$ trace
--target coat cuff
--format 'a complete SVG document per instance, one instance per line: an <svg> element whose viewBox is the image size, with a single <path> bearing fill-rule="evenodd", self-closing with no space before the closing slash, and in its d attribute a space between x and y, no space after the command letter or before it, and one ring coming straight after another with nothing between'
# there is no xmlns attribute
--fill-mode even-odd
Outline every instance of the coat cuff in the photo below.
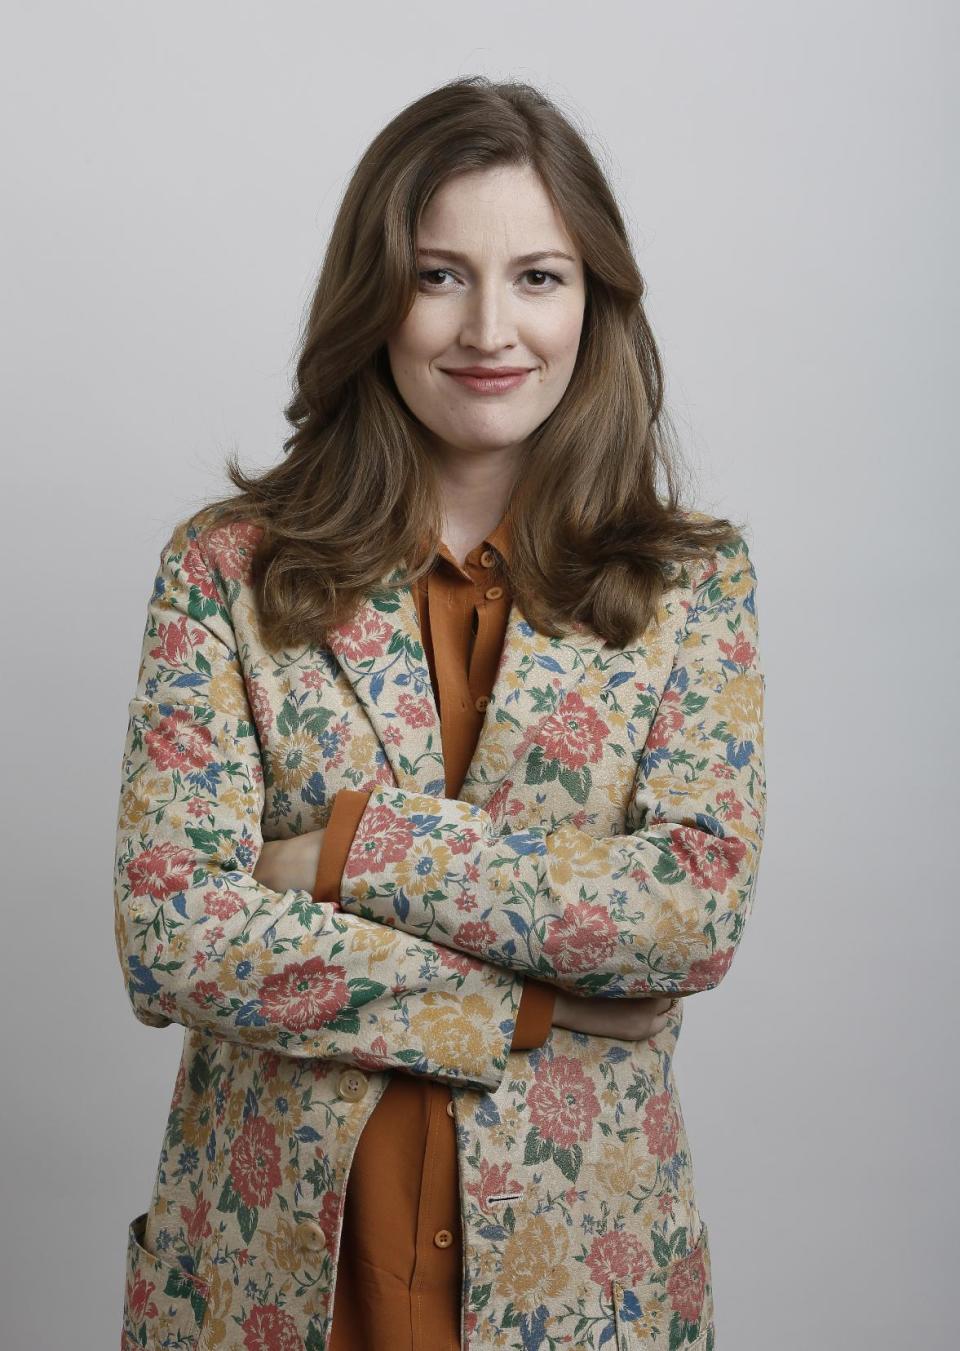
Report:
<svg viewBox="0 0 960 1351"><path fill-rule="evenodd" d="M361 817L371 793L357 790L341 789L336 793L328 822L324 833L312 895L314 901L340 907L341 885L343 869Z"/></svg>
<svg viewBox="0 0 960 1351"><path fill-rule="evenodd" d="M543 1045L552 1026L556 992L552 987L528 977L525 982L518 1010L510 1051L530 1049Z"/></svg>

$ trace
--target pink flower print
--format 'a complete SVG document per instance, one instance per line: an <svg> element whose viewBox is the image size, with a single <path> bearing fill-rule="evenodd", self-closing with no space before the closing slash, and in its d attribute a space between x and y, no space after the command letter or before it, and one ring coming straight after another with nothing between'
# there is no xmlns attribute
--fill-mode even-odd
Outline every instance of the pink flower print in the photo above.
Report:
<svg viewBox="0 0 960 1351"><path fill-rule="evenodd" d="M545 759L558 761L563 768L576 771L588 764L598 762L602 756L605 738L611 729L599 716L594 708L586 703L578 693L571 693L563 701L555 713L547 717L537 728L537 740Z"/></svg>
<svg viewBox="0 0 960 1351"><path fill-rule="evenodd" d="M675 859L688 874L694 885L703 890L722 890L731 879L736 876L746 852L746 843L733 836L720 838L701 830L679 825L670 831L670 846Z"/></svg>
<svg viewBox="0 0 960 1351"><path fill-rule="evenodd" d="M647 1098L644 1108L643 1128L650 1151L659 1159L670 1159L676 1152L678 1140L678 1123L670 1093L665 1091Z"/></svg>
<svg viewBox="0 0 960 1351"><path fill-rule="evenodd" d="M481 1209L487 1209L488 1197L522 1191L522 1185L510 1177L510 1164L494 1165L481 1158L479 1180L466 1185L466 1191L475 1198Z"/></svg>
<svg viewBox="0 0 960 1351"><path fill-rule="evenodd" d="M242 1132L233 1143L230 1162L230 1174L234 1190L244 1204L250 1207L261 1207L267 1205L281 1181L280 1162L280 1149L275 1128L265 1117L249 1115L244 1122Z"/></svg>
<svg viewBox="0 0 960 1351"><path fill-rule="evenodd" d="M255 550L263 535L263 527L248 521L227 523L209 530L204 537L204 552L207 558L220 574L224 581L234 581L249 582Z"/></svg>
<svg viewBox="0 0 960 1351"><path fill-rule="evenodd" d="M215 601L219 600L217 588L203 554L195 541L189 545L184 554L180 566L181 573L191 587L196 587L205 598Z"/></svg>
<svg viewBox="0 0 960 1351"><path fill-rule="evenodd" d="M685 1322L698 1323L702 1312L706 1283L705 1265L702 1250L697 1249L679 1261L667 1280L666 1289L673 1308Z"/></svg>
<svg viewBox="0 0 960 1351"><path fill-rule="evenodd" d="M149 758L159 770L176 770L185 773L204 768L210 762L210 748L214 739L208 728L194 725L192 712L185 709L176 709L169 715L162 717L157 727L148 731L144 738Z"/></svg>
<svg viewBox="0 0 960 1351"><path fill-rule="evenodd" d="M328 965L322 957L314 957L302 963L291 963L280 972L266 976L261 987L260 1000L263 1014L286 1028L299 1032L315 1029L334 1019L349 1002L349 991L345 981L345 968L335 964Z"/></svg>
<svg viewBox="0 0 960 1351"><path fill-rule="evenodd" d="M304 1344L293 1317L274 1304L257 1306L251 1309L243 1324L244 1344L246 1351L304 1351Z"/></svg>
<svg viewBox="0 0 960 1351"><path fill-rule="evenodd" d="M147 1282L143 1276L136 1275L132 1283L128 1281L126 1289L126 1301L132 1322L138 1323L146 1319L157 1318L158 1310L151 1297L156 1287L153 1282Z"/></svg>
<svg viewBox="0 0 960 1351"><path fill-rule="evenodd" d="M648 733L644 748L645 755L663 749L669 742L674 734L682 725L684 718L680 693L675 689L670 689L663 694L657 713Z"/></svg>
<svg viewBox="0 0 960 1351"><path fill-rule="evenodd" d="M565 1056L556 1056L549 1060L540 1060L534 1083L527 1093L526 1101L532 1123L543 1138L565 1148L590 1137L593 1123L601 1111L591 1079L587 1076L578 1060Z"/></svg>
<svg viewBox="0 0 960 1351"><path fill-rule="evenodd" d="M604 962L616 948L618 937L616 925L603 907L587 904L570 904L565 907L562 918L550 922L542 949L558 972L593 971Z"/></svg>
<svg viewBox="0 0 960 1351"><path fill-rule="evenodd" d="M729 968L734 956L734 948L730 947L726 949L715 952L708 958L692 962L689 967L688 976L691 985L698 990L714 988L724 976Z"/></svg>
<svg viewBox="0 0 960 1351"><path fill-rule="evenodd" d="M190 885L195 864L195 856L192 850L168 841L143 851L132 859L127 870L127 878L130 884L132 895L137 897L148 895L161 904L167 897L183 891Z"/></svg>
<svg viewBox="0 0 960 1351"><path fill-rule="evenodd" d="M619 1231L611 1231L595 1237L585 1262L592 1278L609 1295L611 1282L615 1280L632 1284L642 1280L653 1265L652 1259L636 1236Z"/></svg>
<svg viewBox="0 0 960 1351"><path fill-rule="evenodd" d="M461 924L453 936L453 941L456 946L478 956L484 953L497 942L497 933L487 921L477 920Z"/></svg>
<svg viewBox="0 0 960 1351"><path fill-rule="evenodd" d="M175 620L158 624L159 645L150 649L149 655L163 665L173 668L187 663L192 655L193 648L201 645L204 639L203 631L195 628L188 632L189 621L185 615Z"/></svg>
<svg viewBox="0 0 960 1351"><path fill-rule="evenodd" d="M400 815L384 803L365 810L361 818L345 864L344 877L351 877L368 870L375 873L384 871L387 865L404 861L409 855L414 839L413 831Z"/></svg>
<svg viewBox="0 0 960 1351"><path fill-rule="evenodd" d="M383 656L393 633L393 628L377 612L367 611L361 620L354 619L332 631L337 636L339 653L344 659L355 665Z"/></svg>
<svg viewBox="0 0 960 1351"><path fill-rule="evenodd" d="M423 696L417 696L406 693L402 693L397 700L397 710L405 725L409 727L420 727L429 726L436 721L436 712L432 710L428 699Z"/></svg>
<svg viewBox="0 0 960 1351"><path fill-rule="evenodd" d="M212 1234L212 1227L208 1220L208 1216L211 1206L208 1199L200 1197L193 1208L184 1205L180 1205L180 1216L187 1225L187 1235L188 1243L193 1247L198 1246L202 1240Z"/></svg>

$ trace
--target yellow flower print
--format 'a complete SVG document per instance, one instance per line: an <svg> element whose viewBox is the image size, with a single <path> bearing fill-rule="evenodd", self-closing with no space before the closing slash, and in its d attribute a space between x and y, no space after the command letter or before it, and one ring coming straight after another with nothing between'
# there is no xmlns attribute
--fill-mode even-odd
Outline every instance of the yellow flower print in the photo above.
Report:
<svg viewBox="0 0 960 1351"><path fill-rule="evenodd" d="M274 963L272 955L260 942L252 941L247 943L228 947L221 962L220 975L220 984L224 990L236 991L242 995L251 994L257 990L265 977L274 971Z"/></svg>
<svg viewBox="0 0 960 1351"><path fill-rule="evenodd" d="M656 1175L656 1159L632 1137L624 1141L608 1141L603 1145L600 1159L592 1165L599 1191L613 1197L620 1197L632 1192L639 1194L647 1192L654 1183Z"/></svg>
<svg viewBox="0 0 960 1351"><path fill-rule="evenodd" d="M229 1313L234 1289L232 1280L226 1276L222 1265L210 1264L203 1267L200 1273L208 1284L207 1307L203 1328L204 1346L213 1349L224 1345L226 1341L226 1318Z"/></svg>
<svg viewBox="0 0 960 1351"><path fill-rule="evenodd" d="M236 1129L239 1125L242 1119L244 1102L244 1094L241 1092L236 1092L231 1095L226 1115L227 1123L231 1129Z"/></svg>
<svg viewBox="0 0 960 1351"><path fill-rule="evenodd" d="M660 952L670 965L685 966L704 946L704 938L701 927L701 915L695 907L684 910L674 909L664 910L653 925L653 933Z"/></svg>
<svg viewBox="0 0 960 1351"><path fill-rule="evenodd" d="M532 1312L541 1304L549 1304L563 1295L570 1278L564 1267L568 1255L569 1241L565 1225L549 1223L544 1215L530 1217L525 1223L519 1224L504 1246L502 1269L503 1291L519 1312Z"/></svg>
<svg viewBox="0 0 960 1351"><path fill-rule="evenodd" d="M267 1252L274 1263L281 1271L292 1273L297 1272L302 1260L301 1250L294 1237L294 1226L289 1220L281 1216L274 1231L266 1231L264 1235Z"/></svg>
<svg viewBox="0 0 960 1351"><path fill-rule="evenodd" d="M444 877L451 864L451 854L448 848L431 841L428 848L419 853L413 851L401 862L396 863L396 876L406 895L412 899L422 896L428 891L442 887ZM419 810L413 806L413 811Z"/></svg>
<svg viewBox="0 0 960 1351"><path fill-rule="evenodd" d="M172 957L182 957L190 943L187 937L183 932L177 932L172 935L169 941L169 951Z"/></svg>
<svg viewBox="0 0 960 1351"><path fill-rule="evenodd" d="M275 784L292 795L297 795L315 773L321 769L322 758L316 738L305 731L299 729L285 737L279 738L275 749L270 752L269 761Z"/></svg>
<svg viewBox="0 0 960 1351"><path fill-rule="evenodd" d="M230 810L232 814L238 817L245 817L253 821L260 822L261 812L260 805L255 794L248 791L244 791L233 786L225 786L218 795L218 803Z"/></svg>
<svg viewBox="0 0 960 1351"><path fill-rule="evenodd" d="M183 1111L181 1121L181 1133L185 1143L199 1149L207 1145L214 1120L214 1112L210 1096L192 1098Z"/></svg>
<svg viewBox="0 0 960 1351"><path fill-rule="evenodd" d="M368 927L355 930L351 944L351 951L356 952L368 951L368 969L375 963L383 961L393 956L398 940L395 931L383 925L373 924Z"/></svg>
<svg viewBox="0 0 960 1351"><path fill-rule="evenodd" d="M410 1019L411 1032L419 1038L428 1057L442 1064L456 1064L466 1076L480 1077L487 1066L494 1048L486 1041L483 1028L493 1021L493 1009L481 995L471 994L463 998L444 992L428 992L420 1001L425 1007Z"/></svg>
<svg viewBox="0 0 960 1351"><path fill-rule="evenodd" d="M303 1121L303 1112L297 1092L281 1081L261 1096L261 1111L275 1126L281 1135L290 1135L301 1126Z"/></svg>
<svg viewBox="0 0 960 1351"><path fill-rule="evenodd" d="M218 712L232 718L250 719L250 712L244 683L239 671L231 667L212 677L209 684L209 700L212 707Z"/></svg>
<svg viewBox="0 0 960 1351"><path fill-rule="evenodd" d="M379 748L379 743L371 734L354 734L348 744L348 760L350 768L360 773L364 779L374 779L376 753Z"/></svg>
<svg viewBox="0 0 960 1351"><path fill-rule="evenodd" d="M757 731L762 722L763 689L761 681L756 671L744 674L739 674L729 679L716 701L720 719L725 722L728 730L738 741L755 740Z"/></svg>
<svg viewBox="0 0 960 1351"><path fill-rule="evenodd" d="M172 793L172 781L168 776L145 778L139 778L136 783L136 787L124 787L121 799L121 817L125 825L130 826L138 825L150 810L152 805L159 801L166 801Z"/></svg>
<svg viewBox="0 0 960 1351"><path fill-rule="evenodd" d="M551 882L559 887L570 882L575 878L600 878L605 876L609 868L609 859L600 841L574 826L567 821L551 834L548 858L548 869Z"/></svg>

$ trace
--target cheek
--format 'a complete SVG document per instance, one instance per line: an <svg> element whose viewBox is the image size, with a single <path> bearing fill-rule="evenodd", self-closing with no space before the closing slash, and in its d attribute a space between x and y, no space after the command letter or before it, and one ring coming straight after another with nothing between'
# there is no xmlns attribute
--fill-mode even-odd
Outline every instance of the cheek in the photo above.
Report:
<svg viewBox="0 0 960 1351"><path fill-rule="evenodd" d="M559 366L570 365L574 361L579 345L583 319L583 308L572 308L568 311L551 314L549 324L545 324L540 335L539 350L548 361Z"/></svg>
<svg viewBox="0 0 960 1351"><path fill-rule="evenodd" d="M408 366L420 364L433 358L445 345L443 317L439 312L440 307L427 307L415 304L414 308L396 331L390 345L392 357Z"/></svg>

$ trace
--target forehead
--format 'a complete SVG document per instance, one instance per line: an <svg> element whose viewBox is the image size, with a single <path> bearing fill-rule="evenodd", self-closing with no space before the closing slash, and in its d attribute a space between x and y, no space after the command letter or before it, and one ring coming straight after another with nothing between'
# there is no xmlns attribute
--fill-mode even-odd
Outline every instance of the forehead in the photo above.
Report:
<svg viewBox="0 0 960 1351"><path fill-rule="evenodd" d="M424 208L417 231L418 247L455 248L467 253L501 252L513 256L532 251L556 248L575 254L572 241L541 180L531 166L503 165L454 175L443 183Z"/></svg>

